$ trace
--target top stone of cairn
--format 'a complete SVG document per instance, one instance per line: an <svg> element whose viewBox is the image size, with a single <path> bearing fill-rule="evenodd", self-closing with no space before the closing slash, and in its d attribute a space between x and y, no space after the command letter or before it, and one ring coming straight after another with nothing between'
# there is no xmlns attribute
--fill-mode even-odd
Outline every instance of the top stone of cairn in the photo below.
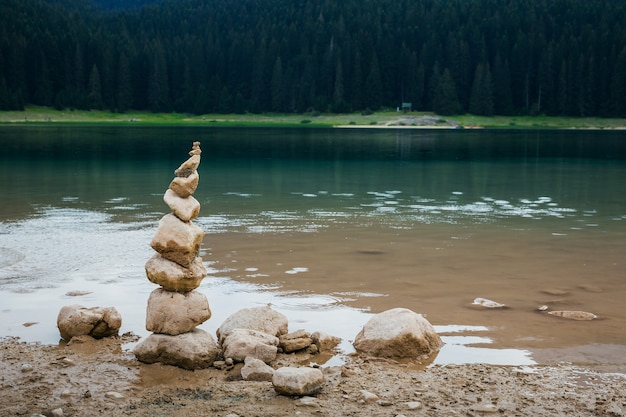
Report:
<svg viewBox="0 0 626 417"><path fill-rule="evenodd" d="M181 165L175 172L176 177L172 181L169 186L169 188L182 198L186 198L193 195L198 185L199 177L197 170L200 163L200 153L201 155L200 142L193 142L192 150L189 152L190 158Z"/></svg>

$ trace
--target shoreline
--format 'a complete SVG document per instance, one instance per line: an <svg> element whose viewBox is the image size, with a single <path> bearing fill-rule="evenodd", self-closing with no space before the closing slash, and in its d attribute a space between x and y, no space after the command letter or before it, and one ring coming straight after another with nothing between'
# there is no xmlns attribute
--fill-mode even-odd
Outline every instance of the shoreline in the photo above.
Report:
<svg viewBox="0 0 626 417"><path fill-rule="evenodd" d="M626 118L592 118L549 116L477 116L468 114L451 116L442 116L429 112L402 113L395 111L384 111L367 114L356 113L348 114L320 114L316 113L288 114L216 114L196 115L173 113L130 112L124 113L114 113L96 110L85 111L73 110L57 110L50 108L34 106L29 106L23 111L0 111L0 126L94 125L110 125L130 126L161 125L223 127L258 127L379 129L460 129L537 130L597 130L620 131L626 130Z"/></svg>
<svg viewBox="0 0 626 417"><path fill-rule="evenodd" d="M593 416L602 415L626 416L626 374L604 372L600 367L584 367L570 364L519 366L485 365L480 364L464 365L434 366L418 369L393 361L349 355L344 365L321 367L325 381L320 393L313 397L290 397L276 394L270 382L244 381L241 377L242 364L237 364L231 369L210 368L193 371L156 363L149 365L137 361L132 353L121 349L122 345L135 337L128 334L97 340L83 336L59 346L28 344L13 338L0 338L0 414L10 416L39 414L76 416L97 413L113 417L131 415L138 417L162 415L185 417L210 414L222 417L253 415L259 417L305 415L349 416L366 415L373 417L461 415L478 416L491 414L544 417L559 415ZM275 369L285 366L311 366L316 360L316 355L297 353L280 355L270 365Z"/></svg>

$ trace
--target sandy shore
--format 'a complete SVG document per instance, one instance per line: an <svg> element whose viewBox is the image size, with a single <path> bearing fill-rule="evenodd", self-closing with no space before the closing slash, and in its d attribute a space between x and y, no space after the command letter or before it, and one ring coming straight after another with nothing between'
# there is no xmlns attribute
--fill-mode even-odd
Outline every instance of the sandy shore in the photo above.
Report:
<svg viewBox="0 0 626 417"><path fill-rule="evenodd" d="M24 343L12 338L0 339L0 416L56 415L71 416L105 415L110 416L292 416L296 415L347 416L446 416L455 415L478 416L488 415L529 416L626 416L626 375L600 372L596 369L583 368L572 365L521 367L474 365L429 367L422 369L414 364L402 364L350 355L342 366L323 367L326 383L321 393L314 398L294 398L277 395L270 382L249 382L241 380L239 364L230 370L207 369L194 372L159 364L149 365L140 363L122 346L136 338L130 335L97 341L87 338L66 345L52 346ZM288 365L307 366L320 360L316 355L282 355L272 364L275 368Z"/></svg>

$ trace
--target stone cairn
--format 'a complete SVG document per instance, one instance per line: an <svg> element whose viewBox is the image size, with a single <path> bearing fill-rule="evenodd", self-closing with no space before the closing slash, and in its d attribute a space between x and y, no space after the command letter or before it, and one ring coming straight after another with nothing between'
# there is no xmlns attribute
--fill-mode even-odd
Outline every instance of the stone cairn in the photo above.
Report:
<svg viewBox="0 0 626 417"><path fill-rule="evenodd" d="M220 353L217 344L210 334L196 327L210 318L211 314L207 297L196 289L208 274L199 253L204 234L203 230L191 222L199 215L200 204L193 196L199 182L198 167L200 163L200 142L194 142L189 158L175 171L175 175L163 197L172 212L162 217L156 233L151 242L151 246L157 253L147 261L145 268L148 279L160 287L151 293L148 300L146 314L146 329L153 333L135 347L134 353L138 360L147 363L161 363L178 366L187 369L200 369L210 367Z"/></svg>

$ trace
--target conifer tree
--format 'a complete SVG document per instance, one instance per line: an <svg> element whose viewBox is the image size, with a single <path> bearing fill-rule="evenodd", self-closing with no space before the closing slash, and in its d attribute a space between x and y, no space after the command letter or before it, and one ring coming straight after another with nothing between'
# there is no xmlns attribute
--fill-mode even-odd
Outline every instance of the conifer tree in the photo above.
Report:
<svg viewBox="0 0 626 417"><path fill-rule="evenodd" d="M272 110L278 112L282 111L283 109L285 93L284 93L282 59L279 56L276 60L272 73L271 85L272 99Z"/></svg>
<svg viewBox="0 0 626 417"><path fill-rule="evenodd" d="M133 104L133 97L131 81L130 67L128 59L124 53L122 53L119 58L117 82L116 109L118 112L123 113L132 108Z"/></svg>
<svg viewBox="0 0 626 417"><path fill-rule="evenodd" d="M102 100L102 94L101 87L100 74L96 65L94 64L90 73L88 84L88 94L89 104L91 109L101 109L103 105Z"/></svg>
<svg viewBox="0 0 626 417"><path fill-rule="evenodd" d="M450 115L459 114L462 110L459 102L455 84L449 70L445 69L439 78L435 90L435 94L433 100L433 109L435 113L442 115Z"/></svg>
<svg viewBox="0 0 626 417"><path fill-rule="evenodd" d="M494 112L493 89L493 84L490 70L488 64L478 64L476 70L472 88L469 108L469 112L473 114L491 116Z"/></svg>

